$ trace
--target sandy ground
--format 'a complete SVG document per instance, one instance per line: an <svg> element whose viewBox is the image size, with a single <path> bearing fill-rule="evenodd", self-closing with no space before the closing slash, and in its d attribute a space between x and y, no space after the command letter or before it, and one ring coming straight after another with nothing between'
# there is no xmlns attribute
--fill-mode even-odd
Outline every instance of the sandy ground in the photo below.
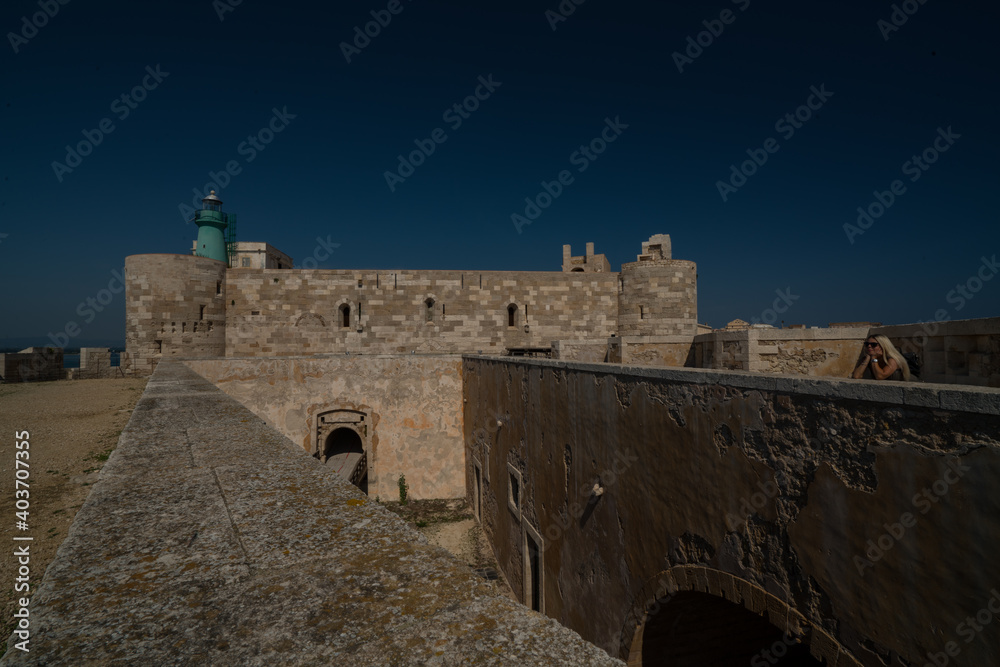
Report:
<svg viewBox="0 0 1000 667"><path fill-rule="evenodd" d="M0 556L0 605L0 655L4 652L11 631L15 600L26 594L14 590L19 565L10 546L30 545L30 593L36 589L90 489L125 425L146 384L146 379L103 379L0 385L0 518L0 537L5 545ZM28 495L28 530L18 530L15 502L15 433L28 431ZM33 537L32 541L14 542L14 535Z"/></svg>

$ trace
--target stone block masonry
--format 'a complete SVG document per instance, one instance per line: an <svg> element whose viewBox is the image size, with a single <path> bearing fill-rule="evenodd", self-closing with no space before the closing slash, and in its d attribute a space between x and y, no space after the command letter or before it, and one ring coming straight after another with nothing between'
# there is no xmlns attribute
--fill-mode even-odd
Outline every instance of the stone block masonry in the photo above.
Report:
<svg viewBox="0 0 1000 667"><path fill-rule="evenodd" d="M159 364L117 445L31 602L31 641L29 654L10 648L0 664L62 666L101 664L186 665L454 665L623 665L569 630L496 594L484 581L440 548L429 546L416 531L313 460L258 417L180 363L168 360Z"/></svg>
<svg viewBox="0 0 1000 667"><path fill-rule="evenodd" d="M186 364L276 428L309 455L322 453L327 435L319 423L325 415L347 413L363 417L362 426L355 426L368 461L368 495L388 500L398 499L398 475L405 475L412 499L459 498L465 495L461 357L444 355L340 356L261 359L188 360Z"/></svg>
<svg viewBox="0 0 1000 667"><path fill-rule="evenodd" d="M227 273L226 356L281 356L337 352L366 353L434 352L439 353L483 352L500 353L509 348L549 347L554 339L605 339L617 330L618 284L617 274L586 273L419 271L386 272L335 270L260 271L233 269Z"/></svg>

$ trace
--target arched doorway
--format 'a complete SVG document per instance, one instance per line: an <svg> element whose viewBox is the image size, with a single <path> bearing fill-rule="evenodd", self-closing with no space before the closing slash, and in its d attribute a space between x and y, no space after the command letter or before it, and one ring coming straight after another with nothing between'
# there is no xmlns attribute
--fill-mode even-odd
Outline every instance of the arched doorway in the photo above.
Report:
<svg viewBox="0 0 1000 667"><path fill-rule="evenodd" d="M769 665L779 663L794 665L819 666L823 664L811 656L807 643L799 643L769 622L766 617L755 614L743 606L709 594L696 591L681 591L671 597L662 599L654 606L655 612L646 618L641 635L641 663L630 659L629 664L640 664L644 667L664 665L684 667L744 667L758 664Z"/></svg>
<svg viewBox="0 0 1000 667"><path fill-rule="evenodd" d="M340 427L331 431L326 439L323 452L325 459L325 465L341 476L353 483L367 494L368 490L367 469L367 459L362 440L356 431L347 427Z"/></svg>

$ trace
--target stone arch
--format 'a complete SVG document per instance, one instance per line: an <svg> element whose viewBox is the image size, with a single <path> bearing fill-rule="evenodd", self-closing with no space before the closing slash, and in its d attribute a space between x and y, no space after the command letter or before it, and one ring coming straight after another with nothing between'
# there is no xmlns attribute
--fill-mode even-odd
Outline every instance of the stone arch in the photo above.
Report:
<svg viewBox="0 0 1000 667"><path fill-rule="evenodd" d="M311 434L307 446L312 456L325 465L329 462L333 467L342 462L334 459L349 450L362 456L352 458L350 470L341 470L341 466L330 470L346 478L367 493L367 488L376 481L377 448L378 440L375 427L379 419L368 406L338 403L311 406L307 411L307 425Z"/></svg>
<svg viewBox="0 0 1000 667"><path fill-rule="evenodd" d="M763 651L791 656L788 664L833 664L861 667L860 663L831 636L822 629L813 625L790 605L751 582L714 568L683 565L662 571L643 586L623 623L619 649L620 656L631 667L648 667L661 664L688 665L749 664L757 657L766 664ZM734 648L731 655L706 655L709 651L723 646ZM685 638L672 645L670 632L679 629ZM732 637L741 630L744 636L735 646ZM694 647L701 648L682 656L683 651ZM683 624L694 622L694 631ZM709 619L717 625L706 624L705 619Z"/></svg>
<svg viewBox="0 0 1000 667"><path fill-rule="evenodd" d="M343 329L350 329L356 319L355 308L351 301L345 298L342 298L334 304L335 320L334 328Z"/></svg>
<svg viewBox="0 0 1000 667"><path fill-rule="evenodd" d="M295 321L294 326L297 327L326 327L325 319L321 315L314 313L308 312L300 315Z"/></svg>

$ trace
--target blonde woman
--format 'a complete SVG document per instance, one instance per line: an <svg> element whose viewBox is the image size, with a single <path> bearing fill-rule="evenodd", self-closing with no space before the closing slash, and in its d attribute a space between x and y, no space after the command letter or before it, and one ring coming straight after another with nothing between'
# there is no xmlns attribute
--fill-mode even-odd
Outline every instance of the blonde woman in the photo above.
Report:
<svg viewBox="0 0 1000 667"><path fill-rule="evenodd" d="M910 370L907 361L886 336L882 335L874 335L867 338L863 345L858 364L852 374L855 379L897 380L910 381Z"/></svg>

